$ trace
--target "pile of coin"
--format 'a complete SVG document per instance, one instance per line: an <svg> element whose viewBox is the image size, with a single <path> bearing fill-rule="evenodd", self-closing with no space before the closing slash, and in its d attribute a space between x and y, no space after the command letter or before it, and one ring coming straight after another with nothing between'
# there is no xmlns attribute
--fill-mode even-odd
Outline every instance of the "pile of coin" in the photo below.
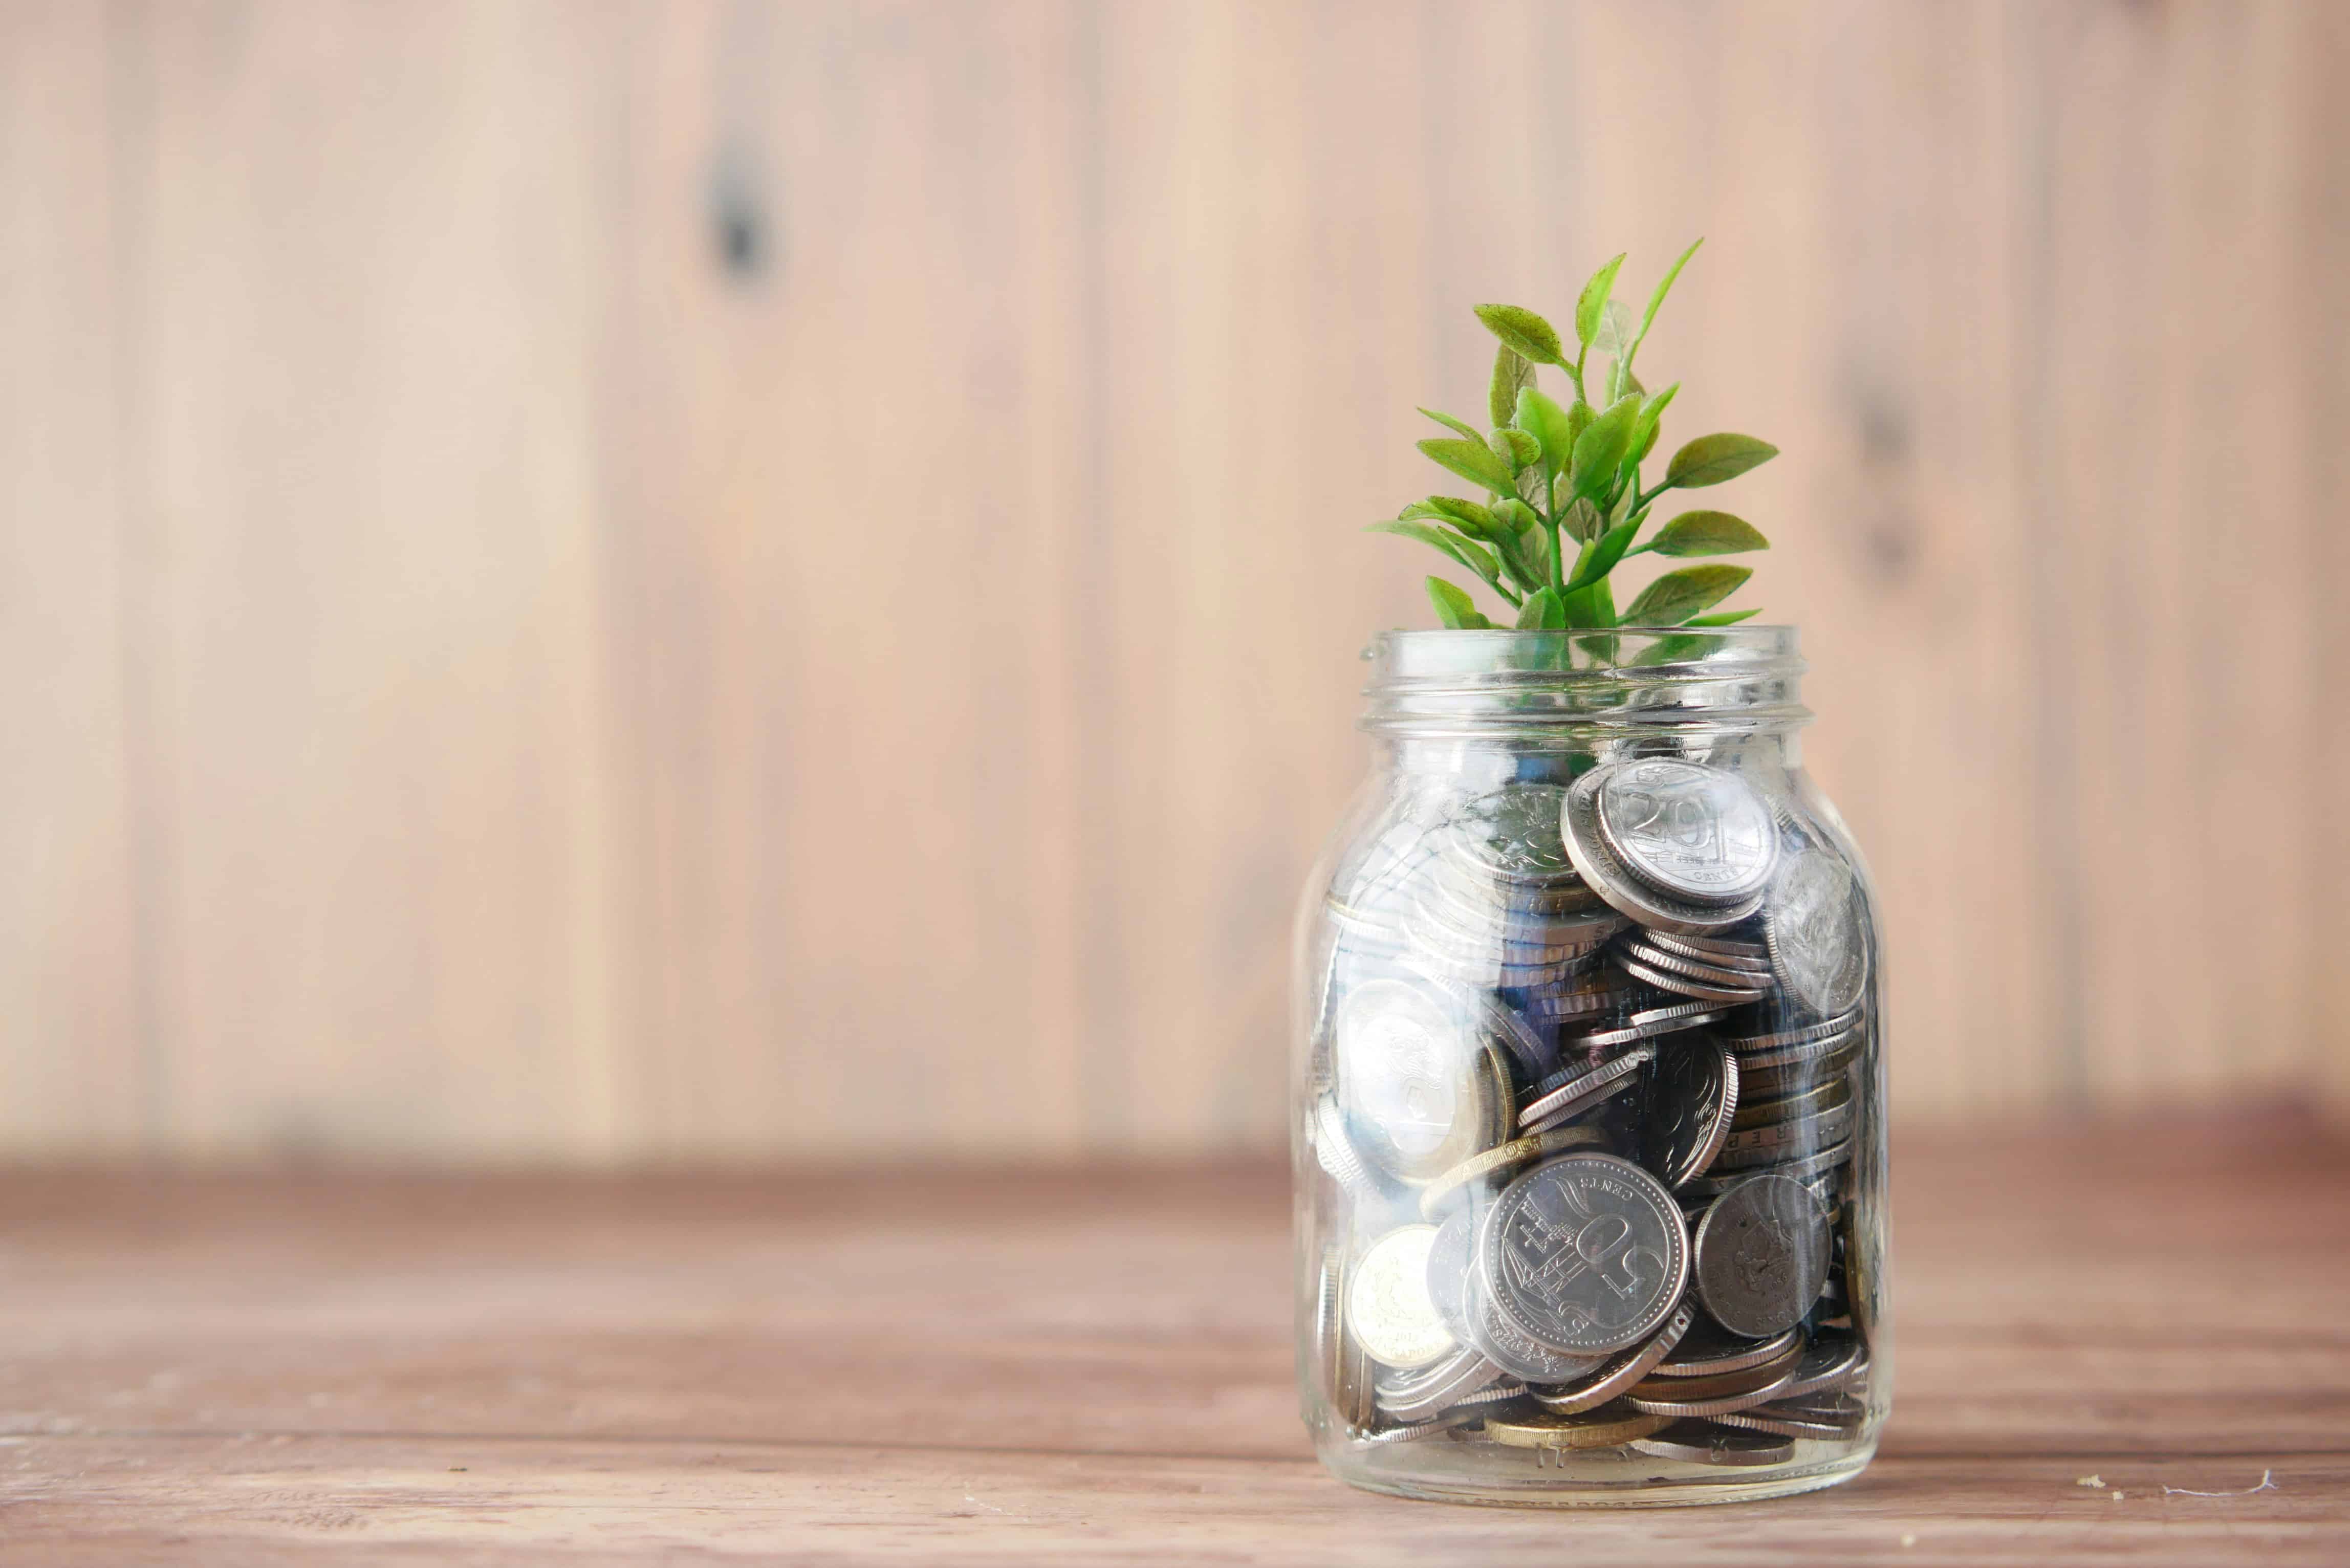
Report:
<svg viewBox="0 0 2350 1568"><path fill-rule="evenodd" d="M1317 1364L1326 1404L1357 1443L1454 1440L1486 1445L1503 1461L1558 1467L1571 1451L1746 1467L1788 1462L1803 1442L1849 1443L1865 1425L1868 1317L1846 1182L1874 1053L1866 894L1834 839L1791 802L1769 797L1736 770L1672 756L1603 762L1567 784L1519 781L1472 796L1406 802L1331 887L1328 965L1315 1012L1308 1144L1335 1188L1318 1284Z"/></svg>

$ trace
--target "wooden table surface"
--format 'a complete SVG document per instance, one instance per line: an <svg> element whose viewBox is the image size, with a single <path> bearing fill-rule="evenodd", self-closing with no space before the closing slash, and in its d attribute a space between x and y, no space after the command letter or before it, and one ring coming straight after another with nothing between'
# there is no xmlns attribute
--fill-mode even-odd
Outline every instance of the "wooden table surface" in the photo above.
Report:
<svg viewBox="0 0 2350 1568"><path fill-rule="evenodd" d="M1898 1561L2343 1563L2350 1555L2350 1147L2285 1115L2222 1125L2148 1123L2061 1138L1918 1137L1896 1141L1896 1413L1878 1463L1845 1489L1749 1507L1565 1515L1412 1503L1350 1491L1309 1458L1290 1386L1284 1175L1272 1168L607 1180L10 1173L0 1194L0 1563L67 1563L710 1560L1416 1563Z"/></svg>

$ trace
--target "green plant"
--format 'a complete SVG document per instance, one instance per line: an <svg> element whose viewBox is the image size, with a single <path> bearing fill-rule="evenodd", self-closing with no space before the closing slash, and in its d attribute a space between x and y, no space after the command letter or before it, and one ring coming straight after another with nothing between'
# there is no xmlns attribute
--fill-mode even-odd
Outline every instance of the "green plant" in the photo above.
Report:
<svg viewBox="0 0 2350 1568"><path fill-rule="evenodd" d="M1719 510L1685 511L1640 541L1655 503L1668 492L1716 485L1767 461L1778 449L1751 436L1724 432L1698 437L1675 451L1657 485L1644 491L1639 475L1679 383L1648 395L1633 372L1634 360L1667 295L1702 240L1685 250L1658 285L1638 321L1611 296L1623 254L1607 263L1584 286L1575 306L1574 358L1553 325L1530 310L1508 305L1480 305L1475 314L1501 343L1489 394L1490 431L1430 410L1420 410L1453 433L1419 441L1419 450L1445 469L1483 487L1484 502L1433 494L1370 528L1420 540L1471 571L1515 610L1519 628L1607 628L1620 626L1724 626L1757 612L1711 610L1752 576L1746 566L1712 563L1669 571L1653 580L1618 615L1610 581L1615 567L1634 556L1717 556L1768 548L1768 539L1743 519ZM1442 625L1457 629L1492 627L1465 589L1430 576L1427 589ZM1563 371L1573 400L1564 405L1536 384L1540 365ZM1595 351L1608 362L1595 399L1586 386Z"/></svg>

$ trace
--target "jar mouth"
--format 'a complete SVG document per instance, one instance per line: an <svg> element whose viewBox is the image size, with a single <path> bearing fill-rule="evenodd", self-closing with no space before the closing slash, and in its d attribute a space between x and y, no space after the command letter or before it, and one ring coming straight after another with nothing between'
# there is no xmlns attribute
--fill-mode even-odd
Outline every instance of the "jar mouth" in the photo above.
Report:
<svg viewBox="0 0 2350 1568"><path fill-rule="evenodd" d="M1742 624L1726 628L1618 628L1604 631L1394 630L1379 633L1362 655L1372 666L1362 727L1376 733L1473 738L1513 732L1620 731L1628 726L1747 732L1794 728L1812 717L1799 701L1800 678L1805 669L1794 626Z"/></svg>

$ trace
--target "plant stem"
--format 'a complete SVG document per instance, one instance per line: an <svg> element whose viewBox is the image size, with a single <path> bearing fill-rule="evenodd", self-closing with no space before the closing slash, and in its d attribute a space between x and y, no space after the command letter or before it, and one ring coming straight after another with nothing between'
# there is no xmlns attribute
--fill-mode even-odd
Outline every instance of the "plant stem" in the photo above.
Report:
<svg viewBox="0 0 2350 1568"><path fill-rule="evenodd" d="M1561 545L1561 526L1555 514L1544 520L1548 535L1552 588L1563 601L1565 595L1565 580Z"/></svg>

